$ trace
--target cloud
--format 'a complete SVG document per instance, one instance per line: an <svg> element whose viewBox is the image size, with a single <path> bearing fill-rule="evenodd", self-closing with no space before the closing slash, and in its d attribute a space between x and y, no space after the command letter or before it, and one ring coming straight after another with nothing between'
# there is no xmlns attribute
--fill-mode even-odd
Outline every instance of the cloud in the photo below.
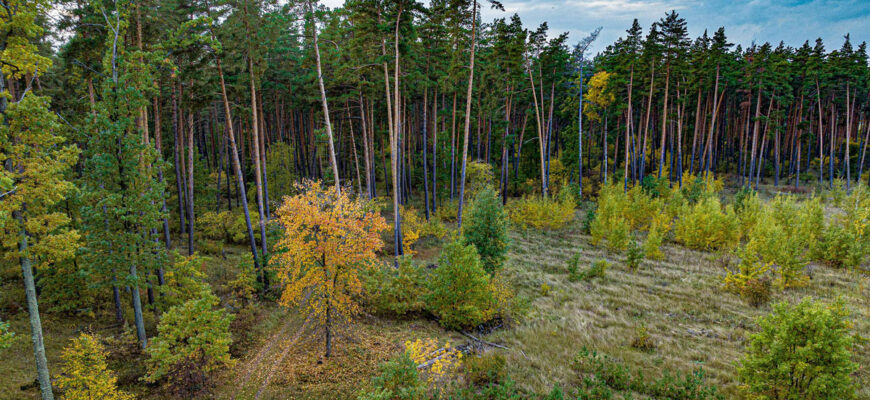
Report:
<svg viewBox="0 0 870 400"><path fill-rule="evenodd" d="M761 43L767 41L776 44L782 41L791 46L800 46L805 40L814 41L817 36L823 39L828 49L839 48L846 33L850 33L854 43L870 40L870 1L862 0L501 0L505 7L505 12L482 7L482 15L485 21L518 13L527 28L534 29L544 21L548 23L551 36L569 32L569 42L576 42L598 26L603 27L600 37L592 46L591 52L598 52L624 34L636 17L645 31L668 12L675 10L686 19L690 36L694 38L702 34L705 29L711 32L724 26L730 42L746 47L753 42ZM333 7L342 5L344 0L321 0L322 4Z"/></svg>

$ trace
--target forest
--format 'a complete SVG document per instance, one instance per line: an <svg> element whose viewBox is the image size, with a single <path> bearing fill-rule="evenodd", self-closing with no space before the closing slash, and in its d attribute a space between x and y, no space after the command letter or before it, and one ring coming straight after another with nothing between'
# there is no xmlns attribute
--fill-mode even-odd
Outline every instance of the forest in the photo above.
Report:
<svg viewBox="0 0 870 400"><path fill-rule="evenodd" d="M612 44L601 41L602 27L581 27L581 38L524 22L505 0L347 0L333 9L315 0L0 0L0 399L358 399L363 400L482 399L870 399L870 69L866 44L846 34L836 44L809 37L797 47L778 40L732 44L726 27L703 26L665 8L648 27L635 19ZM689 22L705 29L692 38Z"/></svg>

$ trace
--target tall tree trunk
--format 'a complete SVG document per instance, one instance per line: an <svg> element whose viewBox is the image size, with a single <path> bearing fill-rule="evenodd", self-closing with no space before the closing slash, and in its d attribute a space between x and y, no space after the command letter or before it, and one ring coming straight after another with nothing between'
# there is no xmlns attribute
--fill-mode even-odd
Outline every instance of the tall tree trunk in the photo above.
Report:
<svg viewBox="0 0 870 400"><path fill-rule="evenodd" d="M424 190L425 217L428 222L430 218L429 183L428 176L428 163L427 158L428 140L427 136L428 120L427 116L428 106L428 88L424 88L423 110L422 131L423 172Z"/></svg>
<svg viewBox="0 0 870 400"><path fill-rule="evenodd" d="M265 273L260 265L255 238L249 212L247 201L246 189L243 175L241 171L241 164L233 126L233 122L227 94L221 59L218 54L214 54L221 90L222 101L224 108L225 121L232 157L233 166L236 177L238 192L245 218L249 242L255 268L258 273L258 281L265 282ZM206 1L206 12L210 17L210 9L208 1ZM214 32L210 28L210 33L212 40L216 39Z"/></svg>
<svg viewBox="0 0 870 400"><path fill-rule="evenodd" d="M323 111L328 141L328 147L330 162L332 166L335 182L336 192L340 194L340 177L337 163L335 153L333 135L324 83L322 74L321 59L319 49L317 29L314 19L311 1L309 0L308 5L312 20L313 40L315 52L316 67Z"/></svg>
<svg viewBox="0 0 870 400"><path fill-rule="evenodd" d="M188 254L193 256L194 250L194 180L194 121L193 112L188 112L188 153L187 157L188 167L187 171L188 185L188 242Z"/></svg>
<svg viewBox="0 0 870 400"><path fill-rule="evenodd" d="M177 86L173 83L172 91L172 95L173 119L174 147L174 162L178 200L180 225L179 226L182 233L184 232L186 226L185 223L185 213L184 200L186 191L183 189L182 178L182 170L180 164L180 157L181 133L179 132L180 128L178 122L180 117L178 111L178 103Z"/></svg>
<svg viewBox="0 0 870 400"><path fill-rule="evenodd" d="M31 262L27 256L21 255L19 259L22 271L31 330L31 338L37 370L37 378L43 400L53 400L54 398L44 346L44 340L38 304L35 282ZM21 229L19 236L19 254L25 254L28 250L28 235L24 228L24 221L20 211L14 211L13 215Z"/></svg>
<svg viewBox="0 0 870 400"><path fill-rule="evenodd" d="M467 91L465 118L464 135L461 172L460 191L457 220L458 229L461 231L463 207L464 203L464 193L466 173L467 155L469 143L470 123L472 95L474 72L476 37L476 22L477 0L473 0L473 7L472 20L471 43L470 67Z"/></svg>
<svg viewBox="0 0 870 400"><path fill-rule="evenodd" d="M658 178L661 178L665 159L665 154L666 146L665 148L667 134L666 133L666 128L668 116L668 105L669 95L668 91L669 87L669 61L666 70L666 84L664 90L664 95L662 113L662 126L660 148L661 146L658 174Z"/></svg>

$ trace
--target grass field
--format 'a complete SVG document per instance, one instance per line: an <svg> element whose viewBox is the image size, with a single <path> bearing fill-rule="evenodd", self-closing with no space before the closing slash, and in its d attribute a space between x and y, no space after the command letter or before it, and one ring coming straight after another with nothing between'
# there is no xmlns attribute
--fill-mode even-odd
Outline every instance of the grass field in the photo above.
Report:
<svg viewBox="0 0 870 400"><path fill-rule="evenodd" d="M636 272L625 267L622 256L591 245L582 231L579 214L568 228L556 232L512 231L510 251L505 269L517 292L530 305L524 317L481 338L504 345L510 349L492 349L506 354L508 372L521 388L535 392L548 392L556 385L567 388L578 383L580 378L571 367L572 358L584 347L612 356L648 377L658 377L665 371L689 372L698 367L730 398L740 398L734 372L756 318L769 312L770 305L752 308L737 296L720 290L724 268L716 254L688 250L672 243L664 245L664 261L645 260ZM433 321L422 318L399 320L363 315L352 325L343 326L338 332L333 358L322 360L323 339L295 312L266 301L246 313L234 337L235 366L218 377L215 398L262 399L324 399L353 398L377 371L377 366L402 349L405 340L432 337L458 344L468 341L461 334L443 330ZM859 335L852 357L860 366L854 378L859 385L858 399L870 399L870 345L865 338L870 330L870 276L864 273L813 265L808 268L812 279L807 287L775 293L773 302L811 297L829 302L841 296L851 308L855 334ZM29 332L20 281L12 274L0 281L0 304L18 337L13 347L0 353L0 399L38 399ZM46 313L42 318L51 373L59 374L61 349L72 336L85 329L116 337L121 329L111 323L113 317L104 310L93 319L65 317ZM143 373L143 356L130 349L110 349L122 355L110 360L125 389L145 399L164 399L165 394L135 379ZM228 248L228 258L212 257L209 266L209 281L219 294L234 272L244 248ZM612 262L604 278L575 282L569 281L566 260L579 252L581 271L600 258ZM656 347L651 350L638 350L629 345L644 326ZM418 258L430 262L439 254L437 246L421 249ZM148 333L156 332L152 314L145 314Z"/></svg>

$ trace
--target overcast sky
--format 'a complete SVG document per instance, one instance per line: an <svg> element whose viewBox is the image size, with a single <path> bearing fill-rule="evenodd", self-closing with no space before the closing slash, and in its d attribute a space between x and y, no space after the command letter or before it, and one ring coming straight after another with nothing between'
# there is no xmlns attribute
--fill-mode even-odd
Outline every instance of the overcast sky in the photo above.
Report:
<svg viewBox="0 0 870 400"><path fill-rule="evenodd" d="M660 19L670 10L675 10L686 19L690 36L697 37L707 28L711 33L723 25L730 42L747 46L753 41L777 43L781 40L792 46L799 46L806 40L814 41L818 36L823 39L828 50L841 47L845 33L850 33L854 44L870 40L870 0L507 0L502 0L506 13L484 7L483 15L485 20L519 14L525 26L534 30L541 22L547 21L551 33L569 32L572 45L599 25L603 27L601 35L591 50L592 55L625 34L633 19L637 17L646 34L651 23ZM343 0L321 0L322 4L333 7L343 4Z"/></svg>

